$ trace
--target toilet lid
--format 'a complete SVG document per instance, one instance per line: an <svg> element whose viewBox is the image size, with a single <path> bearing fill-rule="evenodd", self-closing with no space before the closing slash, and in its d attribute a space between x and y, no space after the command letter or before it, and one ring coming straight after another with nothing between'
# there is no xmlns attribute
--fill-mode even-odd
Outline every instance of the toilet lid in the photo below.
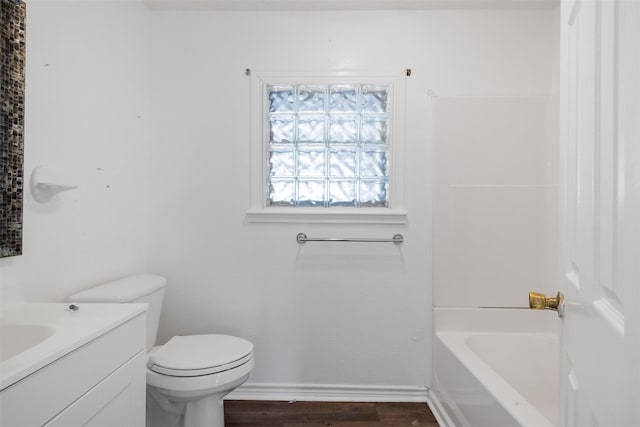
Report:
<svg viewBox="0 0 640 427"><path fill-rule="evenodd" d="M247 362L252 356L253 345L249 341L233 336L214 334L204 335L178 336L173 337L165 345L150 352L147 366L153 371L167 375L180 376L190 376L207 375L237 367Z"/></svg>

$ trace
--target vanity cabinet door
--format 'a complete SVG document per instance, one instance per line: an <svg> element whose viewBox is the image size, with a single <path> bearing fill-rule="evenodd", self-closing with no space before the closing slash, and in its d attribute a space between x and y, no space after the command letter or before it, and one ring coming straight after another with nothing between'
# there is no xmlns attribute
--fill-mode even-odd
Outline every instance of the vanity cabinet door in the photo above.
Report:
<svg viewBox="0 0 640 427"><path fill-rule="evenodd" d="M100 427L111 427L115 426L130 427L143 427L145 423L146 369L146 351L141 351L68 407L45 425L47 427L73 427L77 426Z"/></svg>

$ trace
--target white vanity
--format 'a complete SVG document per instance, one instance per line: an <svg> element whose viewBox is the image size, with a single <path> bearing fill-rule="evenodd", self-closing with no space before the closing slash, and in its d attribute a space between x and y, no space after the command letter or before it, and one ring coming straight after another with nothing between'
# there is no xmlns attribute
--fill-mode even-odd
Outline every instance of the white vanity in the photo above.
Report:
<svg viewBox="0 0 640 427"><path fill-rule="evenodd" d="M146 304L83 304L25 303L4 309L0 313L0 425L4 427L43 426L120 426L143 427L145 423L146 359Z"/></svg>

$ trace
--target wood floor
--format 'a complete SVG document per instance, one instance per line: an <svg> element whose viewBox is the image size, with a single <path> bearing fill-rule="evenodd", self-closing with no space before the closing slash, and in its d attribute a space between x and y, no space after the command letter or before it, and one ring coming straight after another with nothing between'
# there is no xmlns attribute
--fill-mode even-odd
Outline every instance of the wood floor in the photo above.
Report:
<svg viewBox="0 0 640 427"><path fill-rule="evenodd" d="M437 422L425 403L357 403L297 402L291 403L285 402L263 401L225 401L225 427L324 427L328 426L345 427L373 427L377 426L392 427L400 426L437 427Z"/></svg>

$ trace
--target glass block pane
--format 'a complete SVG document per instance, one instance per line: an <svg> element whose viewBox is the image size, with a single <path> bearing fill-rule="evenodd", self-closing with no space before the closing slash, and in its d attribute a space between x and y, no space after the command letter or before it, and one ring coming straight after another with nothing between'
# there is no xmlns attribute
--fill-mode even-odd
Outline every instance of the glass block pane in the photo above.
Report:
<svg viewBox="0 0 640 427"><path fill-rule="evenodd" d="M342 113L357 112L357 86L351 85L339 85L337 86L331 86L330 93L330 99L329 110L333 113Z"/></svg>
<svg viewBox="0 0 640 427"><path fill-rule="evenodd" d="M273 206L293 206L295 199L295 180L270 180L268 205Z"/></svg>
<svg viewBox="0 0 640 427"><path fill-rule="evenodd" d="M270 85L268 88L269 99L270 103L269 112L273 113L288 112L294 111L294 88L290 85Z"/></svg>
<svg viewBox="0 0 640 427"><path fill-rule="evenodd" d="M325 151L313 150L303 150L301 149L298 154L298 176L305 177L316 177L325 175Z"/></svg>
<svg viewBox="0 0 640 427"><path fill-rule="evenodd" d="M344 118L338 117L331 117L330 122L329 139L331 142L348 143L355 143L357 140L358 127L357 129L357 118L355 117Z"/></svg>
<svg viewBox="0 0 640 427"><path fill-rule="evenodd" d="M326 184L324 180L298 180L298 197L297 206L324 206L325 196L325 186Z"/></svg>
<svg viewBox="0 0 640 427"><path fill-rule="evenodd" d="M362 88L362 93L361 104L363 113L387 113L388 90L386 86L368 85L364 85Z"/></svg>
<svg viewBox="0 0 640 427"><path fill-rule="evenodd" d="M383 151L364 151L361 153L360 168L360 177L387 177L387 153Z"/></svg>
<svg viewBox="0 0 640 427"><path fill-rule="evenodd" d="M267 86L270 141L267 152L268 176L268 206L290 206L387 207L389 162L390 131L391 86L387 84L355 84L349 83L327 84L310 82L301 84L275 84Z"/></svg>
<svg viewBox="0 0 640 427"><path fill-rule="evenodd" d="M360 136L361 142L366 143L379 143L383 144L387 142L387 136L388 132L387 119L366 118L366 117L362 119L361 131Z"/></svg>
<svg viewBox="0 0 640 427"><path fill-rule="evenodd" d="M352 207L357 206L357 181L346 181L343 180L339 181L329 181L329 206L337 206Z"/></svg>
<svg viewBox="0 0 640 427"><path fill-rule="evenodd" d="M269 153L270 176L278 176L282 177L287 176L293 177L295 174L295 156L293 150L274 150Z"/></svg>
<svg viewBox="0 0 640 427"><path fill-rule="evenodd" d="M303 142L324 142L325 138L325 118L323 117L310 118L304 117L300 117L298 120L298 141Z"/></svg>
<svg viewBox="0 0 640 427"><path fill-rule="evenodd" d="M387 198L387 182L380 180L362 180L360 184L360 205L366 207L385 207L388 205Z"/></svg>
<svg viewBox="0 0 640 427"><path fill-rule="evenodd" d="M302 113L312 112L310 113L324 112L325 106L326 86L314 86L302 85L298 87L298 111Z"/></svg>
<svg viewBox="0 0 640 427"><path fill-rule="evenodd" d="M329 176L336 177L351 177L356 176L356 152L352 150L347 151L339 150L331 150L329 153Z"/></svg>
<svg viewBox="0 0 640 427"><path fill-rule="evenodd" d="M293 142L294 138L294 116L287 116L285 117L272 117L270 120L270 141L273 143Z"/></svg>

